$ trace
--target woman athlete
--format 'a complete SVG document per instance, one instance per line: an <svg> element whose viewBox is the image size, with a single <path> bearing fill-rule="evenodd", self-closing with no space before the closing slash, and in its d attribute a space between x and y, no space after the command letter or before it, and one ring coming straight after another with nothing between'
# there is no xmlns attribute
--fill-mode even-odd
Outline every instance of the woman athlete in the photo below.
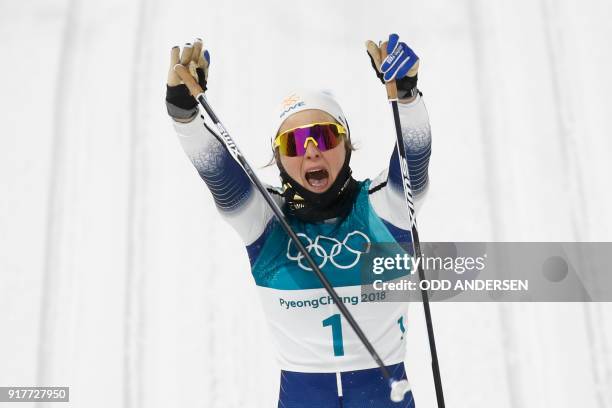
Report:
<svg viewBox="0 0 612 408"><path fill-rule="evenodd" d="M166 106L182 147L211 192L219 213L237 232L245 244L252 272L277 349L281 374L278 406L286 408L310 408L415 407L412 392L408 392L401 403L393 403L389 398L389 386L369 354L340 314L333 301L278 223L271 210L242 169L226 150L198 110L196 102L172 68L179 63L187 66L205 91L208 78L209 55L198 38L194 43L172 49L167 85ZM370 244L385 242L406 243L411 241L409 213L406 206L397 151L393 150L386 169L372 180L357 181L352 177L350 163L353 150L348 122L340 106L329 93L299 90L289 94L281 103L271 139L274 161L280 172L281 188L267 188L282 208L289 222L374 346L395 379L406 379L404 364L405 346L404 325L408 302L373 302L361 297L360 257ZM428 182L428 165L431 152L431 137L429 121L421 94L417 89L418 56L393 33L389 38L387 52L396 56L395 60L379 62L372 53L378 47L370 41L368 47L374 69L381 82L396 80L403 139L407 154L409 172L418 206Z"/></svg>

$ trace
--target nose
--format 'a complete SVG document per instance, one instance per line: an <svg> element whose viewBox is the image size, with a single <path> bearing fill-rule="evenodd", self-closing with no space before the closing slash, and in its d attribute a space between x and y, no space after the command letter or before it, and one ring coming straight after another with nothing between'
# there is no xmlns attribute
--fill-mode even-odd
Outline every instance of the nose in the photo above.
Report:
<svg viewBox="0 0 612 408"><path fill-rule="evenodd" d="M311 141L308 141L306 147L305 154L305 158L312 159L319 158L321 154L320 150L316 147L315 143Z"/></svg>

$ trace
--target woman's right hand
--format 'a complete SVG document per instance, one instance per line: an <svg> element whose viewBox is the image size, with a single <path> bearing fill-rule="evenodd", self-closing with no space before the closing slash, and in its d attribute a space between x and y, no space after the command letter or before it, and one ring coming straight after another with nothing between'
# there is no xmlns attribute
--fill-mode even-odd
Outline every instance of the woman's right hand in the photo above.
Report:
<svg viewBox="0 0 612 408"><path fill-rule="evenodd" d="M175 64L180 64L185 66L200 85L205 92L207 88L207 84L208 68L210 64L210 57L208 51L203 48L202 40L198 38L192 43L186 43L182 50L178 46L174 46L171 51L171 55L167 81L166 104L169 115L175 120L181 122L190 122L198 113L197 102L190 93L186 86L174 70Z"/></svg>

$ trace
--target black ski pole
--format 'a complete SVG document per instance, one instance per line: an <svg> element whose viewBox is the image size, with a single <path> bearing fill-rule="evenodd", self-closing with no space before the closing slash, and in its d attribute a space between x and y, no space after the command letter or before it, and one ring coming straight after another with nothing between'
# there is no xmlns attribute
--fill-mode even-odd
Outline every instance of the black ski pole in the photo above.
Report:
<svg viewBox="0 0 612 408"><path fill-rule="evenodd" d="M396 133L396 146L398 153L403 182L403 189L410 217L414 257L418 259L421 257L421 251L419 237L417 228L412 188L408 167L399 114L396 82L394 80L386 83L387 96L392 108ZM434 334L428 294L427 290L421 290L422 300L425 316L430 350L432 362L431 361L438 408L444 408L445 404ZM380 46L381 54L381 62L387 57L387 41ZM425 280L424 270L420 261L417 266L419 281Z"/></svg>
<svg viewBox="0 0 612 408"><path fill-rule="evenodd" d="M287 221L281 209L268 192L248 163L227 131L216 115L206 99L202 89L189 72L188 68L178 63L174 69L196 99L204 109L220 132L219 140L243 169L270 207L279 221L282 227L292 240L337 306L341 313L348 322L380 369L384 377L388 381L391 388L391 400L398 402L403 399L404 392L409 386L406 380L394 380L377 352L349 311L346 307L329 281L312 258Z"/></svg>

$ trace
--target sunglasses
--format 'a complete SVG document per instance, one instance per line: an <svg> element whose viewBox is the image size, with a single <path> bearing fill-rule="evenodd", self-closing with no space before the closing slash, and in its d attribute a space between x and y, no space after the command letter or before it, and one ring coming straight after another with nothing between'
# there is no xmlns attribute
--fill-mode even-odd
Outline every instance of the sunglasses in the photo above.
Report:
<svg viewBox="0 0 612 408"><path fill-rule="evenodd" d="M288 130L281 133L275 138L274 144L274 148L278 148L281 155L292 157L301 156L305 154L308 143L312 142L321 152L332 149L340 144L344 136L347 136L347 131L341 124L326 122L324 123L315 123Z"/></svg>

